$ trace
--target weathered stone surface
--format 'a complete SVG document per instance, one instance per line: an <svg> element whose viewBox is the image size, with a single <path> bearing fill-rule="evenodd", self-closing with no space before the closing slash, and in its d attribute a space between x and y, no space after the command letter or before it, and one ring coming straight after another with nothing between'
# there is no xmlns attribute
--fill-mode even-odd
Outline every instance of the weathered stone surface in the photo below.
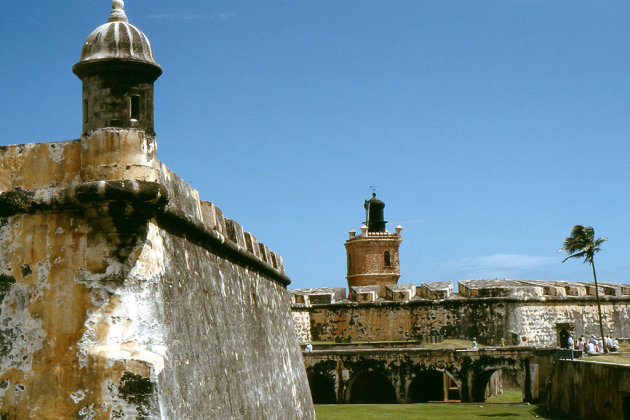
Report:
<svg viewBox="0 0 630 420"><path fill-rule="evenodd" d="M412 283L408 283L404 284L386 285L385 288L386 290L385 297L387 300L398 301L407 301L416 295L416 285Z"/></svg>
<svg viewBox="0 0 630 420"><path fill-rule="evenodd" d="M79 139L50 143L33 143L5 146L0 147L0 159L2 163L0 167L0 192L6 191L18 186L26 190L32 190L62 185L68 185L74 182L79 182L81 159Z"/></svg>
<svg viewBox="0 0 630 420"><path fill-rule="evenodd" d="M367 286L352 286L350 289L353 300L357 302L375 302L379 297L381 290L381 286L377 285L371 285Z"/></svg>
<svg viewBox="0 0 630 420"><path fill-rule="evenodd" d="M291 293L293 303L309 304L334 303L345 299L345 288L337 288L323 288L301 289L290 289L290 295Z"/></svg>
<svg viewBox="0 0 630 420"><path fill-rule="evenodd" d="M278 256L267 262L215 228L222 225L217 208L210 223L197 192L149 155L140 153L135 167L116 163L120 156L110 153L111 163L105 159L81 161L81 155L93 155L91 148L111 143L94 142L95 136L128 141L144 141L141 136L114 130L111 135L101 131L85 139L84 148L74 141L60 143L53 148L48 145L18 145L0 149L0 167L17 169L0 173L2 212L0 219L0 414L9 418L315 418L289 309L288 283ZM51 182L20 168L23 164L42 169ZM85 171L81 162L98 169ZM106 178L94 180L95 173Z"/></svg>
<svg viewBox="0 0 630 420"><path fill-rule="evenodd" d="M551 349L538 349L531 347L512 347L489 349L446 349L398 348L393 343L389 347L377 348L354 348L340 346L334 349L322 350L316 348L312 353L303 353L304 361L311 384L316 378L328 388L334 399L328 403L338 403L353 402L354 387L359 387L362 377L367 374L384 380L389 386L381 389L392 389L393 403L420 402L413 401L412 390L414 382L426 380L426 373L432 372L449 376L455 388L457 400L483 402L486 396L486 387L497 372L503 372L513 375L523 394L524 400L533 402L544 401L547 395L547 382L538 378L549 378L556 351ZM423 383L430 387L441 387L439 383ZM313 393L322 392L322 387L312 387ZM372 381L371 386L376 386L376 381ZM448 389L442 393L444 399Z"/></svg>
<svg viewBox="0 0 630 420"><path fill-rule="evenodd" d="M243 229L237 222L231 219L226 219L225 221L226 223L227 235L229 239L243 249L247 249L246 246Z"/></svg>
<svg viewBox="0 0 630 420"><path fill-rule="evenodd" d="M511 344L546 346L560 346L560 333L566 331L578 335L599 334L596 300L591 296L562 295L568 290L586 290L587 284L559 282L525 281L511 281L491 280L460 282L460 294L448 295L450 289L443 284L422 284L418 296L407 300L394 300L393 295L377 298L379 286L352 287L351 292L352 300L339 299L334 303L306 301L294 306L292 310L301 312L299 323L307 319L302 312L309 311L310 338L320 341L346 340L350 337L357 341L406 340L438 333L445 337L469 339L473 336L485 344L497 344L502 336ZM602 294L602 313L605 333L620 337L630 337L630 295L622 294L616 296ZM623 291L622 285L604 283L602 287ZM309 334L303 332L306 327L302 324L300 333L303 338ZM300 293L309 297L309 290L301 289Z"/></svg>
<svg viewBox="0 0 630 420"><path fill-rule="evenodd" d="M466 297L535 297L544 295L544 290L543 286L532 282L508 280L471 280L469 281L461 281L458 285L459 295Z"/></svg>
<svg viewBox="0 0 630 420"><path fill-rule="evenodd" d="M296 310L292 311L294 326L297 336L299 343L306 343L312 341L311 331L310 324L310 313L306 310L303 311Z"/></svg>
<svg viewBox="0 0 630 420"><path fill-rule="evenodd" d="M210 228L226 236L226 229L225 220L222 211L218 208L212 203L206 201L200 200L203 223ZM248 248L249 251L252 252L252 250Z"/></svg>
<svg viewBox="0 0 630 420"><path fill-rule="evenodd" d="M417 295L422 298L429 299L445 299L451 296L452 294L453 287L451 282L433 282L431 283L425 283L421 284L421 287L417 289Z"/></svg>
<svg viewBox="0 0 630 420"><path fill-rule="evenodd" d="M630 401L630 366L594 362L587 359L576 361L559 361L552 380L550 405L578 418L610 420L626 418Z"/></svg>
<svg viewBox="0 0 630 420"><path fill-rule="evenodd" d="M293 333L293 324L288 315L288 297L282 285L216 256L201 247L192 248L181 237L166 234L163 238L165 249L171 250L170 262L179 261L165 266L165 278L170 279L162 286L164 322L167 327L165 339L171 356L165 363L165 371L171 370L172 375L165 375L160 390L161 398L168 410L162 414L168 418L286 418L286 416L309 417L311 408L303 393L308 393L308 386L299 375L302 367ZM183 316L181 308L197 308ZM199 407L206 407L203 415L199 413Z"/></svg>

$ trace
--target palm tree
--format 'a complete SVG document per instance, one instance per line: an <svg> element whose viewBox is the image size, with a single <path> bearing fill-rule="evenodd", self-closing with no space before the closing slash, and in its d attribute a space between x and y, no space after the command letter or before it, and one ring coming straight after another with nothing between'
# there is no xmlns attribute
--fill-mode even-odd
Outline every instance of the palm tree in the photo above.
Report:
<svg viewBox="0 0 630 420"><path fill-rule="evenodd" d="M605 354L608 352L604 340L604 334L602 321L601 308L596 273L594 263L594 256L596 252L600 251L600 245L608 239L606 238L594 239L594 230L591 226L586 227L579 225L574 225L571 232L570 236L564 240L563 247L559 250L564 250L570 255L562 261L563 263L571 258L584 258L583 263L590 263L593 274L598 310L600 330Z"/></svg>

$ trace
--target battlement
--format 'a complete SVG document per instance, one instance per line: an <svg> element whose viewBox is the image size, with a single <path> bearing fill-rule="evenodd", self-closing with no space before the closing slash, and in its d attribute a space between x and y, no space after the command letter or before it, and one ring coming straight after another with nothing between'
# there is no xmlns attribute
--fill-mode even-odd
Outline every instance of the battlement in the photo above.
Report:
<svg viewBox="0 0 630 420"><path fill-rule="evenodd" d="M346 296L346 289L339 287L333 288L289 289L293 306L307 306L321 304L376 303L381 302L419 302L430 301L496 298L532 300L591 298L595 297L595 285L584 282L557 281L499 280L493 280L470 280L458 282L458 292L453 294L453 284L449 282L441 282L423 283L419 285L412 283L385 285L385 292L381 294L379 285L357 286L351 287L349 292ZM616 297L630 300L630 285L617 283L598 283L600 298Z"/></svg>

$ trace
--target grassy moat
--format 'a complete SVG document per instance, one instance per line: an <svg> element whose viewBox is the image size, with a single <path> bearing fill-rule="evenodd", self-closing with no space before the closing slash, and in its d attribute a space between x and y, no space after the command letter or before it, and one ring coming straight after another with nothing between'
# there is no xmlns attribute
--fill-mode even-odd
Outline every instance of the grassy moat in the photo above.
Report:
<svg viewBox="0 0 630 420"><path fill-rule="evenodd" d="M451 419L455 420L468 419L507 418L568 420L572 417L545 407L520 403L516 404L498 403L477 403L459 404L431 403L429 404L399 404L383 405L379 404L369 405L348 404L344 405L316 405L315 409L318 420L350 420L354 419L367 420L380 420L387 419L396 420Z"/></svg>

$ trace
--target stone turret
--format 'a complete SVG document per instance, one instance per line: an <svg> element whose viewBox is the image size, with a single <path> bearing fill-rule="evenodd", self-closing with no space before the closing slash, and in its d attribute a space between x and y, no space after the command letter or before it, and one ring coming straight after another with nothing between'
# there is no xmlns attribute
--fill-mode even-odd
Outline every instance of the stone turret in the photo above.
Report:
<svg viewBox="0 0 630 420"><path fill-rule="evenodd" d="M130 24L123 9L125 3L121 0L113 0L112 11L107 22L94 30L87 38L83 46L80 59L73 67L73 72L83 81L83 134L89 134L95 130L108 127L127 128L138 128L150 134L154 132L153 109L153 84L162 72L161 67L155 62L151 45L146 35L136 27Z"/></svg>
<svg viewBox="0 0 630 420"><path fill-rule="evenodd" d="M400 276L399 255L399 246L402 241L402 227L398 226L395 233L391 233L386 230L386 222L384 218L384 210L385 204L373 194L371 199L365 201L366 219L361 228L361 234L357 235L354 230L350 231L349 238L345 243L347 254L347 279L349 288L360 286L379 286L381 297L386 293L386 285L396 284Z"/></svg>
<svg viewBox="0 0 630 420"><path fill-rule="evenodd" d="M132 179L153 182L159 178L156 137L154 131L154 83L163 71L155 61L151 45L146 35L136 27L130 24L123 8L125 3L121 0L113 0L111 13L106 23L96 28L86 39L82 47L80 59L73 67L73 72L82 80L83 122L81 141L81 180L89 181Z"/></svg>

